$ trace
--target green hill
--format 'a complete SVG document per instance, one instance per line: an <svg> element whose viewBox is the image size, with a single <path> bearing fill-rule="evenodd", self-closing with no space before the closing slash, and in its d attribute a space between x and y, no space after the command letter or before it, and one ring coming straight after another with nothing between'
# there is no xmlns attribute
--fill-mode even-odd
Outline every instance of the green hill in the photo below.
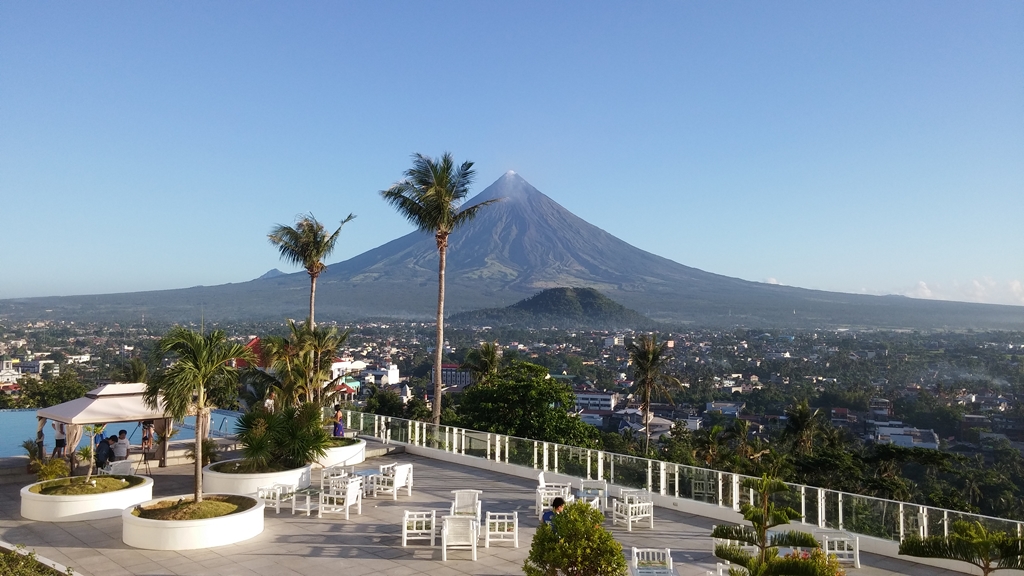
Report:
<svg viewBox="0 0 1024 576"><path fill-rule="evenodd" d="M545 290L505 308L482 309L453 315L447 322L451 325L478 326L487 325L527 328L543 327L609 329L635 329L656 328L658 324L645 316L614 301L592 288L553 288Z"/></svg>

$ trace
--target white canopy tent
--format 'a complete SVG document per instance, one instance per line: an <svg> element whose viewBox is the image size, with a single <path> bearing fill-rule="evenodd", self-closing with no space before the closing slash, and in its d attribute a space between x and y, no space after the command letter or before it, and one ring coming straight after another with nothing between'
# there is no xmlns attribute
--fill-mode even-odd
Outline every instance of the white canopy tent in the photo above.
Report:
<svg viewBox="0 0 1024 576"><path fill-rule="evenodd" d="M154 421L157 433L166 434L171 427L171 420L161 409L148 407L142 398L147 385L143 383L106 384L90 391L83 397L36 411L40 430L44 427L46 419L66 423L67 453L73 454L82 436L82 425L129 421ZM165 466L167 445L163 443L160 448L160 456L161 466Z"/></svg>

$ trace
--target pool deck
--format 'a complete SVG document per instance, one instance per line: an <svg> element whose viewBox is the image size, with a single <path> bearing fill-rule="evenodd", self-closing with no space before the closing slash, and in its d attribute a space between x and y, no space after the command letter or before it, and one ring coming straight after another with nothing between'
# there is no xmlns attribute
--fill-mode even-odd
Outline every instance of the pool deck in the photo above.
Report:
<svg viewBox="0 0 1024 576"><path fill-rule="evenodd" d="M346 520L336 513L324 518L267 510L265 532L243 543L202 550L177 552L137 550L121 542L121 518L69 523L47 523L24 520L20 515L19 484L0 485L0 539L36 550L38 554L71 567L84 576L163 575L290 575L321 576L329 574L360 575L519 575L538 522L533 510L535 481L406 454L396 454L369 460L356 468L369 468L392 461L414 464L415 484L412 496L367 498L363 502L363 513ZM451 551L447 562L441 562L441 549L419 544L402 549L400 527L403 509L448 509L453 489L482 489L484 511L519 511L520 548L504 543L478 548L478 561L472 562L469 551ZM709 534L714 520L656 507L655 528L637 527L632 531L605 523L628 553L630 546L671 548L678 576L702 576L716 566ZM959 573L862 552L862 569L847 568L850 576L945 576ZM154 498L192 492L192 465L153 468Z"/></svg>

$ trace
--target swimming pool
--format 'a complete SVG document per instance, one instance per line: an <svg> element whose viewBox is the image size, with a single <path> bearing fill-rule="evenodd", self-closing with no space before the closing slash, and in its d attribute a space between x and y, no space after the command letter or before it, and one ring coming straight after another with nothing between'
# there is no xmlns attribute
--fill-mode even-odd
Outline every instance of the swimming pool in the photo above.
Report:
<svg viewBox="0 0 1024 576"><path fill-rule="evenodd" d="M0 457L26 455L21 445L24 440L35 439L37 424L35 408L25 410L0 410ZM215 436L226 436L233 435L236 422L241 413L227 410L213 410L211 417L211 434ZM130 444L138 445L141 441L142 428L139 422L113 422L107 424L105 430L106 434L115 433L122 429L127 430ZM179 432L173 440L194 439L194 417L187 417L184 422L174 426ZM44 428L46 451L52 451L54 446L54 431L49 422ZM79 446L86 445L87 434L84 434Z"/></svg>

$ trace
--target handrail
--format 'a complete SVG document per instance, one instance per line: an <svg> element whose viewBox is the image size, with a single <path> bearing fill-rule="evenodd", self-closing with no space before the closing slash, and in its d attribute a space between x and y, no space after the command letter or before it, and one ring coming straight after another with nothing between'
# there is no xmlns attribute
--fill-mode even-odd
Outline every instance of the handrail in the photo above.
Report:
<svg viewBox="0 0 1024 576"><path fill-rule="evenodd" d="M742 490L743 480L753 478L740 474L609 452L444 425L436 427L430 423L348 410L344 410L346 428L378 439L385 443L395 442L441 449L453 453L590 479L605 480L619 486L645 489L656 495L686 499L738 510L743 502L755 503L758 496L753 490ZM901 541L908 535L948 534L952 521L963 519L982 522L989 528L1024 536L1024 522L786 482L791 492L775 496L801 512L801 522L823 529L836 529L866 536Z"/></svg>

